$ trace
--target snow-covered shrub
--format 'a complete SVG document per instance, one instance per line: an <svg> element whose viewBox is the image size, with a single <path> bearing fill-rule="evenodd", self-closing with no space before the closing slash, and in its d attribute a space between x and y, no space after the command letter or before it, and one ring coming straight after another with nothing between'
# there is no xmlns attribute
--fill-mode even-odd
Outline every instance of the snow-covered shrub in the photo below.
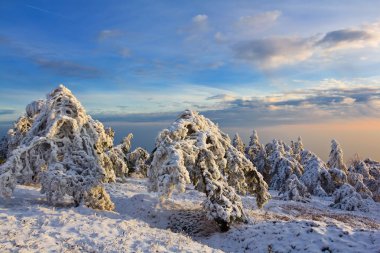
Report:
<svg viewBox="0 0 380 253"><path fill-rule="evenodd" d="M120 145L115 146L108 150L105 154L103 152L102 156L103 160L103 164L106 163L108 164L102 166L112 166L111 172L112 171L114 171L116 178L116 180L120 180L124 182L129 172L129 168L127 162L127 155L130 150L131 144L131 139L133 138L133 134L131 133L123 139L123 140Z"/></svg>
<svg viewBox="0 0 380 253"><path fill-rule="evenodd" d="M327 166L330 168L336 168L341 170L346 173L347 173L347 168L343 160L343 153L342 149L337 141L333 139L331 142L331 151L329 157L329 161L328 159Z"/></svg>
<svg viewBox="0 0 380 253"><path fill-rule="evenodd" d="M368 208L366 204L361 197L355 190L352 186L348 184L344 184L334 192L333 196L334 198L334 202L331 206L335 208L338 208L343 210L352 211L359 210L364 211L368 211Z"/></svg>
<svg viewBox="0 0 380 253"><path fill-rule="evenodd" d="M150 156L150 154L144 149L140 147L137 148L131 152L126 155L126 159L128 164L128 168L130 169L130 172L137 173L143 176L147 176L147 172L148 166L147 162Z"/></svg>
<svg viewBox="0 0 380 253"><path fill-rule="evenodd" d="M174 189L184 193L186 184L193 183L197 189L206 193L207 197L205 204L210 217L213 217L222 227L235 220L244 220L244 214L241 207L241 201L235 191L256 194L257 205L261 207L269 198L266 184L261 175L252 164L244 155L231 145L231 141L227 135L220 131L218 127L208 119L194 111L186 110L179 117L170 127L160 132L156 140L156 146L148 173L150 184L150 190L159 192L162 198L169 197Z"/></svg>
<svg viewBox="0 0 380 253"><path fill-rule="evenodd" d="M11 151L6 163L0 166L0 192L2 196L10 196L16 183L41 183L41 191L46 194L48 201L53 204L60 203L65 195L71 196L76 204L83 202L94 208L112 209L113 205L108 195L102 187L102 182L114 180L114 173L112 163L106 153L112 146L113 136L112 130L105 130L102 124L88 116L82 106L69 90L62 85L47 95L46 101L37 101L27 106L26 115L20 118L8 135L8 146Z"/></svg>
<svg viewBox="0 0 380 253"><path fill-rule="evenodd" d="M245 152L245 145L241 138L240 137L238 133L236 133L233 139L232 144L237 150L244 154Z"/></svg>
<svg viewBox="0 0 380 253"><path fill-rule="evenodd" d="M339 169L335 168L332 168L328 170L331 176L332 180L334 183L334 188L337 188L341 186L346 183L347 183L347 176L345 172Z"/></svg>
<svg viewBox="0 0 380 253"><path fill-rule="evenodd" d="M274 139L272 142L267 144L266 147L269 162L270 166L270 174L269 172L270 180L270 188L276 190L280 190L285 183L288 178L293 174L297 175L298 178L302 175L303 169L301 165L292 155L291 149L287 145L280 141Z"/></svg>
<svg viewBox="0 0 380 253"><path fill-rule="evenodd" d="M302 202L308 202L310 199L310 193L309 193L307 188L302 182L298 180L298 177L294 174L292 174L286 181L284 185L281 188L279 193L279 197L283 200L292 200Z"/></svg>
<svg viewBox="0 0 380 253"><path fill-rule="evenodd" d="M362 174L351 172L349 172L347 177L348 179L348 183L354 187L355 189L361 196L362 197L366 199L368 198L372 198L372 193L365 184L364 182L364 178Z"/></svg>
<svg viewBox="0 0 380 253"><path fill-rule="evenodd" d="M300 179L305 185L308 189L308 190L312 195L321 196L325 196L332 193L334 190L334 185L330 174L324 162L315 154L305 149L301 154L301 163L304 169L304 172Z"/></svg>

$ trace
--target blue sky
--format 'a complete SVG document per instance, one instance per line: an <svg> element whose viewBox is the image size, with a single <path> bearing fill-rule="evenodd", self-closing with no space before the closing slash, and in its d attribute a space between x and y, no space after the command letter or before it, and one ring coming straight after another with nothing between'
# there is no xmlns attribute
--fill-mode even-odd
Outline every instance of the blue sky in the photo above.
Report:
<svg viewBox="0 0 380 253"><path fill-rule="evenodd" d="M179 112L187 108L198 110L215 121L231 135L237 130L246 139L253 127L263 131L263 142L273 138L295 139L297 127L321 124L358 124L379 118L380 100L380 3L376 1L282 1L153 1L1 1L0 6L0 126L2 134L24 110L26 103L41 98L61 82L73 91L91 115L116 128L118 138L130 131L135 132L135 144L151 148L156 132L169 124ZM332 130L326 127L323 133L323 145L304 135L305 142L315 151L327 149ZM359 154L380 157L366 142L379 136L368 135L362 138ZM352 149L351 132L341 138L345 148ZM277 127L277 131L267 131Z"/></svg>

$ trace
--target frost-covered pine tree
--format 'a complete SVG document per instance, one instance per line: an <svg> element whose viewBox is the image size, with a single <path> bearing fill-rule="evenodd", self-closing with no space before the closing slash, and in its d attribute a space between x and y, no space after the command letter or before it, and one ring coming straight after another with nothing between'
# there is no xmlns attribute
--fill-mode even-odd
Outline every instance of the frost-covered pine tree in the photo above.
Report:
<svg viewBox="0 0 380 253"><path fill-rule="evenodd" d="M126 158L128 166L128 167L132 173L138 174L145 177L147 176L147 172L148 166L147 162L150 158L150 154L144 149L140 147L139 147L127 154Z"/></svg>
<svg viewBox="0 0 380 253"><path fill-rule="evenodd" d="M274 139L272 142L267 144L266 147L270 168L269 176L270 178L270 188L276 190L280 190L285 183L288 178L294 173L298 178L303 174L303 169L301 165L292 155L291 150L286 144L281 141Z"/></svg>
<svg viewBox="0 0 380 253"><path fill-rule="evenodd" d="M232 144L237 150L244 154L245 152L245 145L241 138L240 137L238 133L236 133L233 139Z"/></svg>
<svg viewBox="0 0 380 253"><path fill-rule="evenodd" d="M259 142L259 138L256 130L253 130L251 137L250 135L250 140L249 145L245 150L246 157L252 162L257 169L263 176L265 181L269 184L270 180L270 166L266 151L264 145Z"/></svg>
<svg viewBox="0 0 380 253"><path fill-rule="evenodd" d="M247 158L232 145L228 136L219 130L218 126L203 116L193 111L185 110L170 127L160 132L156 140L156 148L148 172L150 184L150 190L159 192L162 199L170 196L174 189L184 193L187 184L192 183L197 189L206 193L207 199L204 204L209 216L213 218L222 228L226 228L232 222L236 220L245 220L245 216L240 198L235 191L252 193L256 195L257 206L262 207L269 198L266 184L261 175Z"/></svg>
<svg viewBox="0 0 380 253"><path fill-rule="evenodd" d="M311 194L318 196L325 196L332 193L334 190L334 184L330 174L325 163L315 154L305 149L301 154L301 163L304 169L304 172L300 178L301 182L303 182L308 189Z"/></svg>
<svg viewBox="0 0 380 253"><path fill-rule="evenodd" d="M293 142L292 140L292 144L291 146L293 153L293 155L300 163L301 159L301 154L304 149L303 142L302 143L302 138L299 136L297 140L298 141Z"/></svg>
<svg viewBox="0 0 380 253"><path fill-rule="evenodd" d="M330 168L336 168L341 170L347 174L347 168L343 160L343 151L341 147L338 142L334 139L331 142L331 151L329 157L329 161L328 159L327 166Z"/></svg>
<svg viewBox="0 0 380 253"><path fill-rule="evenodd" d="M292 174L286 181L284 185L283 184L279 192L279 197L283 200L292 200L302 202L308 202L310 199L310 193L309 193L307 188L302 182L298 180L298 177L294 174Z"/></svg>
<svg viewBox="0 0 380 253"><path fill-rule="evenodd" d="M26 115L21 117L8 133L8 157L6 163L0 166L0 195L6 197L11 195L17 183L41 183L41 192L46 194L48 201L53 204L61 202L66 194L72 197L76 204L83 203L94 208L112 210L114 206L103 186L102 182L114 180L115 174L112 161L106 153L113 146L113 132L109 129L104 129L103 125L89 116L80 103L66 87L60 85L57 89L53 90L44 101L39 100L27 106Z"/></svg>
<svg viewBox="0 0 380 253"><path fill-rule="evenodd" d="M258 135L256 130L253 130L252 134L250 137L250 141L248 147L247 147L245 152L248 158L253 162L258 154L259 154L262 148L262 145L260 144Z"/></svg>
<svg viewBox="0 0 380 253"><path fill-rule="evenodd" d="M334 203L330 206L337 208L344 210L351 211L359 210L364 211L368 211L368 207L361 197L355 190L352 186L348 184L345 184L335 191L333 195L334 199Z"/></svg>

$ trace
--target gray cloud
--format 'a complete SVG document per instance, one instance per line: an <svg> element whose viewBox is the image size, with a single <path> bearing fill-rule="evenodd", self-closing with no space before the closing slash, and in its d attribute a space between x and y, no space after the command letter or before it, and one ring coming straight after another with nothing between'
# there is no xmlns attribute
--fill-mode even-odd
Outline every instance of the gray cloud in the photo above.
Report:
<svg viewBox="0 0 380 253"><path fill-rule="evenodd" d="M75 62L64 60L54 60L38 58L34 58L33 60L35 64L42 68L53 72L56 74L61 75L67 77L93 78L101 77L102 72L98 68L90 66L80 64Z"/></svg>
<svg viewBox="0 0 380 253"><path fill-rule="evenodd" d="M380 23L374 23L374 24L363 26L357 29L343 29L328 32L321 36L317 35L309 37L274 37L263 39L258 39L236 42L232 47L235 58L252 63L262 69L272 69L287 65L298 63L309 59L314 56L320 56L327 52L348 49L354 49L370 47L378 47L380 43Z"/></svg>
<svg viewBox="0 0 380 253"><path fill-rule="evenodd" d="M293 38L270 38L266 39L255 40L237 43L232 47L236 58L252 62L258 67L266 69L275 68L283 65L296 63L310 58L313 53L313 42L311 39Z"/></svg>
<svg viewBox="0 0 380 253"><path fill-rule="evenodd" d="M353 42L361 40L366 40L371 38L371 35L367 32L366 31L354 30L344 29L346 30L340 30L329 32L316 44L324 46L329 46L340 43L345 42Z"/></svg>
<svg viewBox="0 0 380 253"><path fill-rule="evenodd" d="M7 115L16 113L18 111L11 109L0 109L0 115Z"/></svg>

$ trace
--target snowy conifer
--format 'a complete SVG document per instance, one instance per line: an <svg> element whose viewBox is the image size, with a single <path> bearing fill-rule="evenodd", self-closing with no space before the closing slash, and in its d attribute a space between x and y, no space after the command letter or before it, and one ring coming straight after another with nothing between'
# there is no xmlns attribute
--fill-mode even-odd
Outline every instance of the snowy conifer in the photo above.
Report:
<svg viewBox="0 0 380 253"><path fill-rule="evenodd" d="M310 195L307 188L302 182L298 180L298 177L294 174L292 174L286 181L282 186L279 192L279 195L282 200L292 200L302 202L308 202L310 199Z"/></svg>
<svg viewBox="0 0 380 253"><path fill-rule="evenodd" d="M368 208L366 204L361 197L355 190L352 186L348 184L345 184L335 191L333 195L334 199L334 203L330 206L337 208L344 210L351 211L359 210L364 211L368 211Z"/></svg>
<svg viewBox="0 0 380 253"><path fill-rule="evenodd" d="M128 168L134 173L137 173L143 176L147 176L147 172L148 166L147 162L150 156L150 154L144 149L140 147L138 147L133 151L131 152L126 155L126 159L128 164Z"/></svg>
<svg viewBox="0 0 380 253"><path fill-rule="evenodd" d="M168 129L164 129L158 136L156 140L156 147L148 173L150 184L150 190L159 192L162 198L169 197L174 189L184 192L186 184L192 182L198 190L204 191L208 197L205 203L209 216L215 219L221 227L235 220L245 220L241 205L241 201L235 190L244 193L248 192L256 194L259 208L268 200L269 196L266 183L249 160L232 145L228 135L224 134L214 123L195 112L186 109Z"/></svg>
<svg viewBox="0 0 380 253"><path fill-rule="evenodd" d="M293 155L296 159L296 160L300 162L301 160L301 154L304 149L304 148L301 137L299 136L297 140L298 141L293 142L292 140L292 145L291 145L293 153Z"/></svg>
<svg viewBox="0 0 380 253"><path fill-rule="evenodd" d="M284 143L275 139L272 142L267 144L266 147L269 162L270 166L270 174L269 172L270 180L270 188L276 190L280 190L285 183L288 178L293 174L297 175L298 178L302 175L303 169L301 165L291 154L289 147Z"/></svg>
<svg viewBox="0 0 380 253"><path fill-rule="evenodd" d="M88 116L82 106L69 90L62 85L48 94L46 101L36 101L26 107L26 115L20 118L8 135L8 146L11 151L6 163L0 166L0 194L6 197L11 195L16 183L41 183L41 192L46 194L48 201L53 204L59 203L66 194L73 197L74 202L78 204L82 202L94 208L113 210L113 205L101 182L114 180L114 174L112 162L106 154L113 144L113 131L105 130L102 124Z"/></svg>
<svg viewBox="0 0 380 253"><path fill-rule="evenodd" d="M330 168L336 168L341 170L347 173L347 168L343 160L343 152L339 144L336 140L333 139L331 142L331 151L329 157L329 161L328 159L327 166Z"/></svg>
<svg viewBox="0 0 380 253"><path fill-rule="evenodd" d="M250 137L250 141L249 145L246 149L245 152L247 157L254 165L257 169L263 176L265 181L268 183L270 182L270 174L269 176L270 170L270 166L266 151L264 145L260 144L258 135L256 130L252 130L254 131Z"/></svg>
<svg viewBox="0 0 380 253"><path fill-rule="evenodd" d="M308 150L304 150L301 154L301 163L304 168L304 172L300 179L305 185L308 189L311 194L318 196L325 196L332 193L334 190L334 185L330 173L328 172L326 164L316 155Z"/></svg>
<svg viewBox="0 0 380 253"><path fill-rule="evenodd" d="M233 139L232 144L237 150L244 154L245 152L245 145L241 138L240 137L238 133L236 133Z"/></svg>

